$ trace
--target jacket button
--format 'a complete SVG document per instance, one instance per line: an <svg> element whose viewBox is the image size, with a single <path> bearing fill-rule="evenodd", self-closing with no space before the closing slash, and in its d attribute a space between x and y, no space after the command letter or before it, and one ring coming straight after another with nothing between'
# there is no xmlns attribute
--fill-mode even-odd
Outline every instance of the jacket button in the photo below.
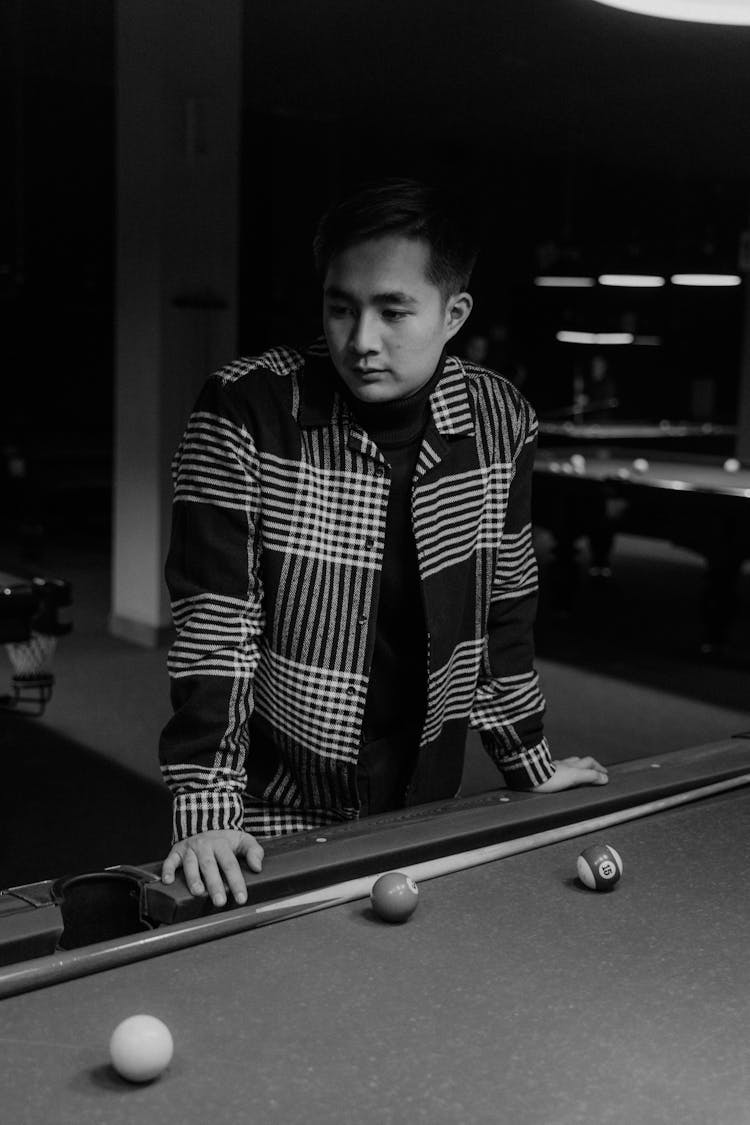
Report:
<svg viewBox="0 0 750 1125"><path fill-rule="evenodd" d="M367 621L367 614L363 613L361 613L358 618L358 622L360 625L364 625Z"/></svg>
<svg viewBox="0 0 750 1125"><path fill-rule="evenodd" d="M351 696L355 695L356 691L356 690L353 686L349 686L346 690L347 696Z"/></svg>
<svg viewBox="0 0 750 1125"><path fill-rule="evenodd" d="M382 478L384 475L385 470L383 466L377 466L376 470L375 471L375 475Z"/></svg>
<svg viewBox="0 0 750 1125"><path fill-rule="evenodd" d="M371 549L375 546L375 541L373 537L368 537L365 541L365 546L367 549Z"/></svg>

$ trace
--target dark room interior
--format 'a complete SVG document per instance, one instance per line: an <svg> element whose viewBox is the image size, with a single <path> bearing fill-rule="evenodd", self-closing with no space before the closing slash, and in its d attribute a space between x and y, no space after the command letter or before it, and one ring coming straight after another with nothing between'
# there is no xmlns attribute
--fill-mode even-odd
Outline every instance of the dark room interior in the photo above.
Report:
<svg viewBox="0 0 750 1125"><path fill-rule="evenodd" d="M171 709L167 658L174 636L163 572L168 534L172 455L202 381L222 365L281 344L304 347L321 334L320 285L311 242L321 213L355 185L386 176L411 177L451 189L482 234L470 319L450 345L456 356L497 370L528 400L540 424L532 506L539 589L534 658L546 701L545 729L555 759L591 754L609 767L749 735L750 711L750 27L646 17L592 0L476 0L461 7L443 0L326 0L195 0L171 6L167 0L0 0L0 366L0 588L42 577L70 583L71 597L49 666L49 698L36 708L21 692L1 597L0 726L5 798L0 823L0 890L118 865L157 863L169 851L173 818L156 751ZM519 1104L497 1119L460 1106L437 1115L315 1117L324 1121L690 1122L700 1117L654 1116L642 1116L576 1116L576 1105L536 1117ZM475 731L469 733L460 796L472 799L504 785ZM597 493L575 491L592 472ZM216 121L233 97L233 121Z"/></svg>

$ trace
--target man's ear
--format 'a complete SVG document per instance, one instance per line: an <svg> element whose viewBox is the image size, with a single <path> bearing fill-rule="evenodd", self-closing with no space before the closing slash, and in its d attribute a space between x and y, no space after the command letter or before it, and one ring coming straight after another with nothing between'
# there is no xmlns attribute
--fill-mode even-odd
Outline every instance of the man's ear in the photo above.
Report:
<svg viewBox="0 0 750 1125"><path fill-rule="evenodd" d="M446 339L450 339L461 329L468 319L473 307L473 297L467 292L461 292L450 297L447 302L445 316L447 334Z"/></svg>

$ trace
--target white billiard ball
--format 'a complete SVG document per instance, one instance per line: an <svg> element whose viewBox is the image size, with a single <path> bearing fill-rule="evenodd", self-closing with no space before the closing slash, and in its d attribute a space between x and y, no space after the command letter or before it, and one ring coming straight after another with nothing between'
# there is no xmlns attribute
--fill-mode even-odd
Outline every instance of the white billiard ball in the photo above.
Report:
<svg viewBox="0 0 750 1125"><path fill-rule="evenodd" d="M115 1028L110 1041L110 1056L113 1067L123 1078L136 1083L149 1082L162 1073L170 1063L174 1049L172 1036L168 1028L161 1020L149 1015L139 1014L125 1019Z"/></svg>

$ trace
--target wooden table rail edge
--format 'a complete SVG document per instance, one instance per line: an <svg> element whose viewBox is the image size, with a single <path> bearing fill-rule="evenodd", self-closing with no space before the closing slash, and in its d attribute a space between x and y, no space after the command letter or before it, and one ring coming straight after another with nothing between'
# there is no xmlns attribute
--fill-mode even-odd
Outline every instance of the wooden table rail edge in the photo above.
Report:
<svg viewBox="0 0 750 1125"><path fill-rule="evenodd" d="M232 908L226 913L163 927L159 929L23 962L0 970L0 999L147 959L277 922L368 897L372 886L382 872L258 905ZM616 825L651 815L750 784L750 772L725 780L640 805L522 837L400 868L418 883L595 832L599 832Z"/></svg>

